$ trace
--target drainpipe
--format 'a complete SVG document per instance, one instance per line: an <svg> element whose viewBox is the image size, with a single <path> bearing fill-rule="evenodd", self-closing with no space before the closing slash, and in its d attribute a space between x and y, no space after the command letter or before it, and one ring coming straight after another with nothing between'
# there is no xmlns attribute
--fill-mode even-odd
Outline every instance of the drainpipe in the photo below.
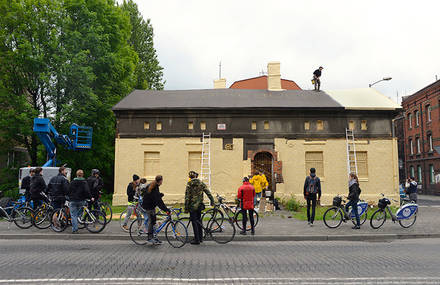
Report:
<svg viewBox="0 0 440 285"><path fill-rule="evenodd" d="M423 120L422 103L419 103L420 113L420 122L421 132L422 150L422 158L425 158L425 146L424 141L425 137L424 132ZM427 185L426 181L426 160L423 159L423 163L422 180L422 188L423 190L427 190L426 185ZM426 194L425 192L424 194Z"/></svg>

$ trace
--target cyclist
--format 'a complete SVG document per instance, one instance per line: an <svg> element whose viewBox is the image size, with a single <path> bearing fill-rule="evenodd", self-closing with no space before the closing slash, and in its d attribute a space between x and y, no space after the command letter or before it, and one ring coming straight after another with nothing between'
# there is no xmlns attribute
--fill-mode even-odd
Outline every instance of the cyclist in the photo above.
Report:
<svg viewBox="0 0 440 285"><path fill-rule="evenodd" d="M242 216L243 230L239 234L246 235L247 212L249 213L249 217L251 225L251 235L255 235L254 226L254 218L253 213L254 205L255 189L250 183L248 177L243 177L243 184L238 190L237 198L240 200L240 205Z"/></svg>
<svg viewBox="0 0 440 285"><path fill-rule="evenodd" d="M190 213L190 220L191 220L194 232L194 239L190 243L194 245L197 245L201 243L203 238L202 229L201 212L205 207L203 203L203 192L207 195L210 200L212 206L215 204L214 199L206 185L196 177L199 175L194 171L190 171L188 175L191 180L187 184L185 195L185 213Z"/></svg>
<svg viewBox="0 0 440 285"><path fill-rule="evenodd" d="M100 171L97 169L92 169L91 174L91 176L87 178L87 182L92 196L94 198L94 202L89 205L90 208L93 204L94 209L98 209L99 208L98 203L99 196L102 189L104 185L103 182L102 178L100 176Z"/></svg>
<svg viewBox="0 0 440 285"><path fill-rule="evenodd" d="M30 200L30 187L31 179L34 175L35 171L34 168L31 168L29 171L29 175L23 178L22 181L21 185L21 189L24 189L25 191L24 195L25 197L26 202L29 202Z"/></svg>
<svg viewBox="0 0 440 285"><path fill-rule="evenodd" d="M138 189L139 184L140 182L140 178L137 174L133 174L133 181L128 184L127 189L128 203L127 212L122 226L125 230L129 230L127 224L133 212L136 203L134 198Z"/></svg>
<svg viewBox="0 0 440 285"><path fill-rule="evenodd" d="M69 195L68 193L69 201L69 205L71 217L72 225L72 234L78 234L78 217L80 216L82 208L86 202L85 200L88 199L94 200L91 195L86 179L84 178L84 174L83 170L79 169L76 173L76 178L70 183L69 188Z"/></svg>
<svg viewBox="0 0 440 285"><path fill-rule="evenodd" d="M409 179L409 187L405 190L406 194L408 194L410 200L415 201L413 202L417 203L417 182L413 176L412 175Z"/></svg>
<svg viewBox="0 0 440 285"><path fill-rule="evenodd" d="M46 184L43 178L43 170L41 167L37 167L36 169L35 167L35 173L30 182L30 196L32 201L33 199L33 208L34 210L38 208L41 204L43 200L46 200L42 194L46 192Z"/></svg>
<svg viewBox="0 0 440 285"><path fill-rule="evenodd" d="M65 201L65 197L68 193L69 183L66 177L67 173L67 172L66 168L62 167L59 168L59 173L58 175L51 178L48 185L48 193L52 200L52 206L54 209L58 209L62 207L64 205Z"/></svg>
<svg viewBox="0 0 440 285"><path fill-rule="evenodd" d="M356 225L351 228L356 229L360 229L360 218L358 213L358 209L357 205L361 191L359 184L357 175L353 173L350 173L349 178L349 191L348 200L351 200L345 205L347 214L350 206L352 207L352 211L354 214L356 218ZM351 218L347 217L345 218L348 220Z"/></svg>
<svg viewBox="0 0 440 285"><path fill-rule="evenodd" d="M153 236L153 230L156 223L156 207L158 207L162 210L166 212L167 215L171 215L170 211L163 202L161 192L160 194L159 188L163 182L163 178L160 174L155 177L155 180L148 185L144 194L142 204L143 209L145 209L148 220L148 242L154 244L160 244L162 243L158 238Z"/></svg>

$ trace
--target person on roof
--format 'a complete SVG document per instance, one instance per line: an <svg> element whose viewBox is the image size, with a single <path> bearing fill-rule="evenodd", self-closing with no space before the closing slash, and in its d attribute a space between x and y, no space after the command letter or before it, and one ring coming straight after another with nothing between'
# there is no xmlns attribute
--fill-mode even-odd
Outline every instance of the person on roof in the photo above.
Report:
<svg viewBox="0 0 440 285"><path fill-rule="evenodd" d="M320 79L323 68L321 65L318 69L313 72L313 78L312 82L314 83L314 90L316 91L320 91Z"/></svg>

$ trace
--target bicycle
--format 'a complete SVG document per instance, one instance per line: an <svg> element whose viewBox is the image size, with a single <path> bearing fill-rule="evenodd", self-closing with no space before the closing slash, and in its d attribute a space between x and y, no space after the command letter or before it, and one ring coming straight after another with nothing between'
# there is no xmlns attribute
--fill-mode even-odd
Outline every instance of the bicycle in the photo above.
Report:
<svg viewBox="0 0 440 285"><path fill-rule="evenodd" d="M109 216L109 218L110 219L106 220L107 224L111 222L112 220L112 213L113 215L112 209L109 203L107 202L103 202L99 199L101 199L102 192L100 192L99 195L98 202L98 206L101 211L107 216L105 217Z"/></svg>
<svg viewBox="0 0 440 285"><path fill-rule="evenodd" d="M27 229L31 227L32 225L32 220L33 210L30 208L25 206L25 204L13 202L10 206L4 207L4 208L0 206L0 217L5 217L8 222L10 223L14 222L16 226L22 229Z"/></svg>
<svg viewBox="0 0 440 285"><path fill-rule="evenodd" d="M418 209L418 205L414 203L410 203L401 205L394 215L390 207L391 202L382 192L381 195L383 198L379 199L378 205L379 209L374 212L370 219L370 226L374 229L379 229L385 222L387 218L387 211L391 217L394 224L397 220L402 228L408 228L412 226L416 222ZM392 199L395 202L399 202L399 201Z"/></svg>
<svg viewBox="0 0 440 285"><path fill-rule="evenodd" d="M52 201L53 200L44 193L40 193L42 194L42 196L49 202L43 201L42 205L35 210L34 213L32 220L32 223L36 228L41 229L45 229L49 228L51 224L51 220L50 219L52 216L54 209L51 204Z"/></svg>
<svg viewBox="0 0 440 285"><path fill-rule="evenodd" d="M342 222L346 222L348 220L347 217L349 217L354 225L356 225L356 221L355 216L351 208L347 213L345 206L346 201L342 199L342 196L338 195L333 198L333 206L326 210L323 217L324 224L329 228L336 228L340 226ZM368 207L368 203L360 200L357 205L358 209L358 213L360 220L360 225L364 224L367 218ZM344 202L344 204L341 203Z"/></svg>
<svg viewBox="0 0 440 285"><path fill-rule="evenodd" d="M187 227L179 219L175 220L171 218L171 215L167 215L166 220L153 229L153 234L156 239L158 234L165 228L165 236L167 241L172 247L177 248L181 248L187 243L188 239L188 234ZM136 219L130 224L129 231L130 237L133 242L138 245L143 245L147 244L148 240L147 224L148 218L143 219L139 214ZM172 212L174 212L178 218L182 211L180 207L179 209L172 209Z"/></svg>
<svg viewBox="0 0 440 285"><path fill-rule="evenodd" d="M127 225L131 225L132 221L139 219L137 218L144 219L144 217L143 213L145 212L141 206L141 201L142 200L138 199L133 206L129 204L127 208L121 213L119 223L120 221L120 226L123 231L128 232L129 232L129 226L128 228ZM133 209L132 213L127 222L125 225L127 228L124 228L124 225L125 220L127 213L129 207L133 207Z"/></svg>

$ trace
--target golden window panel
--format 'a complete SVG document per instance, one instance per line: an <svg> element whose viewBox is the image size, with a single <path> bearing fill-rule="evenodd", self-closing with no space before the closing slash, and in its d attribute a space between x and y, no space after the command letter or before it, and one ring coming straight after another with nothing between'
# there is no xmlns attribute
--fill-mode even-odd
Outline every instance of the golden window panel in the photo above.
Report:
<svg viewBox="0 0 440 285"><path fill-rule="evenodd" d="M270 128L269 123L269 121L265 121L264 124L264 130L268 130Z"/></svg>
<svg viewBox="0 0 440 285"><path fill-rule="evenodd" d="M324 162L323 153L322 151L320 152L306 152L305 155L305 169L306 175L310 175L310 169L315 167L316 171L316 175L319 177L324 177Z"/></svg>
<svg viewBox="0 0 440 285"><path fill-rule="evenodd" d="M310 122L308 121L307 120L304 124L304 129L306 130L310 130Z"/></svg>
<svg viewBox="0 0 440 285"><path fill-rule="evenodd" d="M367 152L365 151L356 151L356 157L358 176L360 178L368 178L368 161ZM351 165L354 170L354 161L353 162L352 160ZM349 155L354 156L354 154L352 151Z"/></svg>
<svg viewBox="0 0 440 285"><path fill-rule="evenodd" d="M354 130L355 128L355 122L351 120L349 122L349 128L350 130Z"/></svg>
<svg viewBox="0 0 440 285"><path fill-rule="evenodd" d="M156 129L157 131L161 131L162 129L162 122L157 122L156 125Z"/></svg>
<svg viewBox="0 0 440 285"><path fill-rule="evenodd" d="M155 177L156 175L160 174L160 152L144 152L144 177Z"/></svg>
<svg viewBox="0 0 440 285"><path fill-rule="evenodd" d="M144 130L149 130L150 128L150 126L149 122L144 122Z"/></svg>
<svg viewBox="0 0 440 285"><path fill-rule="evenodd" d="M256 130L257 128L257 124L254 120L251 124L251 128L252 130Z"/></svg>
<svg viewBox="0 0 440 285"><path fill-rule="evenodd" d="M317 130L320 131L324 130L324 122L322 120L318 120L317 123Z"/></svg>
<svg viewBox="0 0 440 285"><path fill-rule="evenodd" d="M202 153L200 152L188 152L188 172L192 170L198 172L196 173L200 173L201 167L201 157Z"/></svg>
<svg viewBox="0 0 440 285"><path fill-rule="evenodd" d="M367 121L366 120L362 120L361 123L361 130L365 130L364 131L368 129L367 125Z"/></svg>
<svg viewBox="0 0 440 285"><path fill-rule="evenodd" d="M188 128L189 130L193 130L194 129L194 125L193 122L188 122Z"/></svg>
<svg viewBox="0 0 440 285"><path fill-rule="evenodd" d="M202 130L206 130L206 122L202 121L200 124L200 129Z"/></svg>

